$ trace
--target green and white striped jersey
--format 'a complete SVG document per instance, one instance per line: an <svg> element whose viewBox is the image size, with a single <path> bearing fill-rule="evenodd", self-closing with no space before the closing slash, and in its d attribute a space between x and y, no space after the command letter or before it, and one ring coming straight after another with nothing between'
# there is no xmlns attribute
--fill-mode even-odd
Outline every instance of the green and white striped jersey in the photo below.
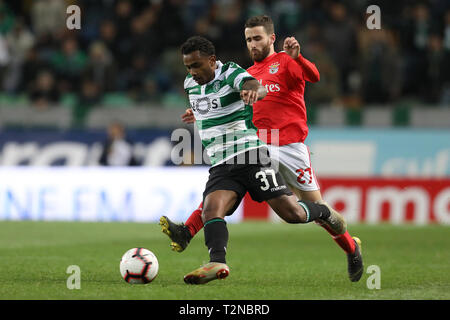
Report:
<svg viewBox="0 0 450 320"><path fill-rule="evenodd" d="M228 62L224 64L217 60L217 66L214 79L203 85L198 85L189 73L184 82L184 89L188 95L189 101L195 117L200 137L210 159L212 166L218 165L234 157L239 154L266 145L258 137L256 133L257 129L252 123L253 113L252 106L244 104L239 95L245 80L254 79L247 71L234 62Z"/></svg>

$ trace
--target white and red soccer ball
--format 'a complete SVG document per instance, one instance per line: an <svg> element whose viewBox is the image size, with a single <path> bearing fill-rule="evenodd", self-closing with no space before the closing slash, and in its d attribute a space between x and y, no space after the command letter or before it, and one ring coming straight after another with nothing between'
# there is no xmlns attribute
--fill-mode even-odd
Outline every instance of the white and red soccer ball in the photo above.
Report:
<svg viewBox="0 0 450 320"><path fill-rule="evenodd" d="M125 281L131 284L145 284L150 282L157 276L158 272L159 266L157 258L154 253L147 249L143 248L132 248L125 253L122 257L120 263L120 271L122 276Z"/></svg>

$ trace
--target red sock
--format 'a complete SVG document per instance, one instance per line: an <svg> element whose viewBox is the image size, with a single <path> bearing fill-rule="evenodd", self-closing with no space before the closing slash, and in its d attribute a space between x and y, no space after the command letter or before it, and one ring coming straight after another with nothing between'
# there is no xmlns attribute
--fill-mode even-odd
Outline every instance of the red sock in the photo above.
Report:
<svg viewBox="0 0 450 320"><path fill-rule="evenodd" d="M355 252L355 243L350 234L349 234L347 230L344 234L333 236L334 241L347 253L349 253L351 254Z"/></svg>
<svg viewBox="0 0 450 320"><path fill-rule="evenodd" d="M195 234L203 228L203 223L201 215L202 215L202 211L203 201L196 210L194 210L186 221L185 223L193 238Z"/></svg>
<svg viewBox="0 0 450 320"><path fill-rule="evenodd" d="M351 236L347 230L344 234L338 235L335 233L325 225L319 224L322 227L331 235L333 239L346 253L350 253L351 254L355 252L355 245L354 241Z"/></svg>

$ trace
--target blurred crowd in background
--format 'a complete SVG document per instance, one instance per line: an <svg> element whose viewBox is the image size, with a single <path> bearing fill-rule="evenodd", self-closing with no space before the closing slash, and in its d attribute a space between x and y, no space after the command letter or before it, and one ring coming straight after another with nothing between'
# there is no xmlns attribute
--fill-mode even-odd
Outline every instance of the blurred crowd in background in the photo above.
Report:
<svg viewBox="0 0 450 320"><path fill-rule="evenodd" d="M141 104L183 108L186 104L182 85L186 72L178 49L186 38L195 34L205 36L214 42L219 59L223 61L233 60L246 68L252 64L247 52L244 36L244 21L252 15L268 14L273 18L277 37L276 50L280 50L285 36L295 36L300 42L303 55L316 64L321 75L321 82L307 87L306 98L308 106L337 104L347 107L359 108L369 104L392 106L399 103L450 106L450 2L446 0L408 1L377 1L355 0L342 1L320 0L279 1L247 0L82 0L76 1L54 0L0 0L0 82L2 99L32 104L38 108L47 108L53 105L73 105L82 113L102 103ZM381 8L381 30L369 30L366 25L366 8L374 3ZM81 30L70 30L66 27L67 7L76 3L81 9Z"/></svg>

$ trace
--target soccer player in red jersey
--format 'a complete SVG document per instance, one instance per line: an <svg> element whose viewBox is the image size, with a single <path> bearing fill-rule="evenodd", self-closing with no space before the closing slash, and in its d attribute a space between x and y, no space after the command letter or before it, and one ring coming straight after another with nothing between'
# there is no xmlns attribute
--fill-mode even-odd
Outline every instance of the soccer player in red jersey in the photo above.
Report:
<svg viewBox="0 0 450 320"><path fill-rule="evenodd" d="M307 116L304 98L305 82L319 82L320 76L316 66L301 55L299 42L293 37L289 37L284 40L283 47L284 51L276 53L274 49L275 37L273 21L266 15L249 18L245 25L245 38L250 55L254 63L247 71L263 85L268 92L265 98L253 104L253 122L258 129L258 137L269 145L271 158L279 163L279 171L294 193L299 199L313 201L327 206L332 214L328 220L316 220L317 224L324 228L347 254L348 272L351 281L357 281L361 278L363 271L360 240L356 236L352 238L347 230L344 218L326 203L322 199L320 188L311 165L309 150L304 142L308 134ZM160 222L163 232L172 239L172 250L180 252L186 248L192 237L203 227L202 212L202 203L198 208L193 212L184 224L175 224L166 216L161 217ZM182 117L184 122L192 124L195 120L192 110L188 109Z"/></svg>

